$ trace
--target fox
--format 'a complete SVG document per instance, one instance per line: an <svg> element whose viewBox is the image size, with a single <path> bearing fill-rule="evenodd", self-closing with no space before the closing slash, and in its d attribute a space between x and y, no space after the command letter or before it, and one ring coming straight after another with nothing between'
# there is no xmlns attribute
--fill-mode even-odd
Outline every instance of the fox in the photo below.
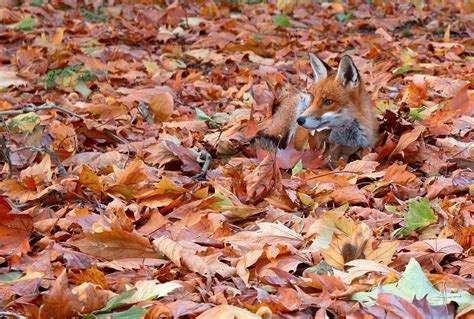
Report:
<svg viewBox="0 0 474 319"><path fill-rule="evenodd" d="M277 110L273 115L268 129L258 132L255 141L263 148L270 150L286 148L291 138L295 141L295 148L301 150L308 144L313 147L324 150L324 156L328 158L328 163L332 166L341 159L348 161L351 156L368 147L374 147L378 139L378 123L370 95L367 91L355 64L349 55L343 56L336 70L310 52L309 57L311 67L314 74L314 83L308 93L302 92L297 92L286 96L280 100Z"/></svg>

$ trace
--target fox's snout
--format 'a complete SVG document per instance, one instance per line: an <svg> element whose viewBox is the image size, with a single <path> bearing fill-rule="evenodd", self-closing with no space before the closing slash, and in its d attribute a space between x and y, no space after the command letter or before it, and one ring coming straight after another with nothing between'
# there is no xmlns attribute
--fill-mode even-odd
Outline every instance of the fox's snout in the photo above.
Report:
<svg viewBox="0 0 474 319"><path fill-rule="evenodd" d="M306 120L307 119L303 116L301 116L297 118L297 121L298 125L303 126Z"/></svg>
<svg viewBox="0 0 474 319"><path fill-rule="evenodd" d="M325 112L322 116L318 117L310 116L305 116L303 115L297 118L297 123L301 126L307 129L314 130L312 129L320 130L328 128L337 125L337 120L339 116L337 112Z"/></svg>

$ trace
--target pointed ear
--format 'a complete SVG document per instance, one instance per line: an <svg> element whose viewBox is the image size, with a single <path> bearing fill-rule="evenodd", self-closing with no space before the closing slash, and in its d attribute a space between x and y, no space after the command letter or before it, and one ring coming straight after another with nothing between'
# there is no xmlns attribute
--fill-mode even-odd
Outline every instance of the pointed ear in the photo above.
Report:
<svg viewBox="0 0 474 319"><path fill-rule="evenodd" d="M353 87L357 87L360 82L360 76L358 71L351 57L346 55L341 60L338 69L337 74L337 78L344 87L349 84Z"/></svg>
<svg viewBox="0 0 474 319"><path fill-rule="evenodd" d="M322 60L318 58L318 57L311 53L309 55L310 59L310 63L314 73L315 79L315 83L319 82L322 79L327 77L329 71L333 70L332 69L329 65Z"/></svg>

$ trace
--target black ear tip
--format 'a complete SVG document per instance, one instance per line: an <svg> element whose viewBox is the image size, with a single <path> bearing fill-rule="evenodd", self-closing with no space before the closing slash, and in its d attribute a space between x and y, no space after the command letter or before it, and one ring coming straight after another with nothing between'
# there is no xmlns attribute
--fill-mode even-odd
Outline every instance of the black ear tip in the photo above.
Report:
<svg viewBox="0 0 474 319"><path fill-rule="evenodd" d="M341 62L345 60L351 63L353 63L353 60L351 56L346 54L345 56L344 54L341 60Z"/></svg>

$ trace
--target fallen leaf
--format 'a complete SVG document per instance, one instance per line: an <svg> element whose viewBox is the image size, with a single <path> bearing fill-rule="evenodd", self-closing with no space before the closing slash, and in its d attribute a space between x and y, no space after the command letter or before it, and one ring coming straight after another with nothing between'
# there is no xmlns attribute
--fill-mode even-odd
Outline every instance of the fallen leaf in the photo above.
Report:
<svg viewBox="0 0 474 319"><path fill-rule="evenodd" d="M71 240L70 244L76 247L87 254L111 260L127 258L150 257L157 257L147 239L137 234L117 229L112 229L114 230L88 234L80 239Z"/></svg>

